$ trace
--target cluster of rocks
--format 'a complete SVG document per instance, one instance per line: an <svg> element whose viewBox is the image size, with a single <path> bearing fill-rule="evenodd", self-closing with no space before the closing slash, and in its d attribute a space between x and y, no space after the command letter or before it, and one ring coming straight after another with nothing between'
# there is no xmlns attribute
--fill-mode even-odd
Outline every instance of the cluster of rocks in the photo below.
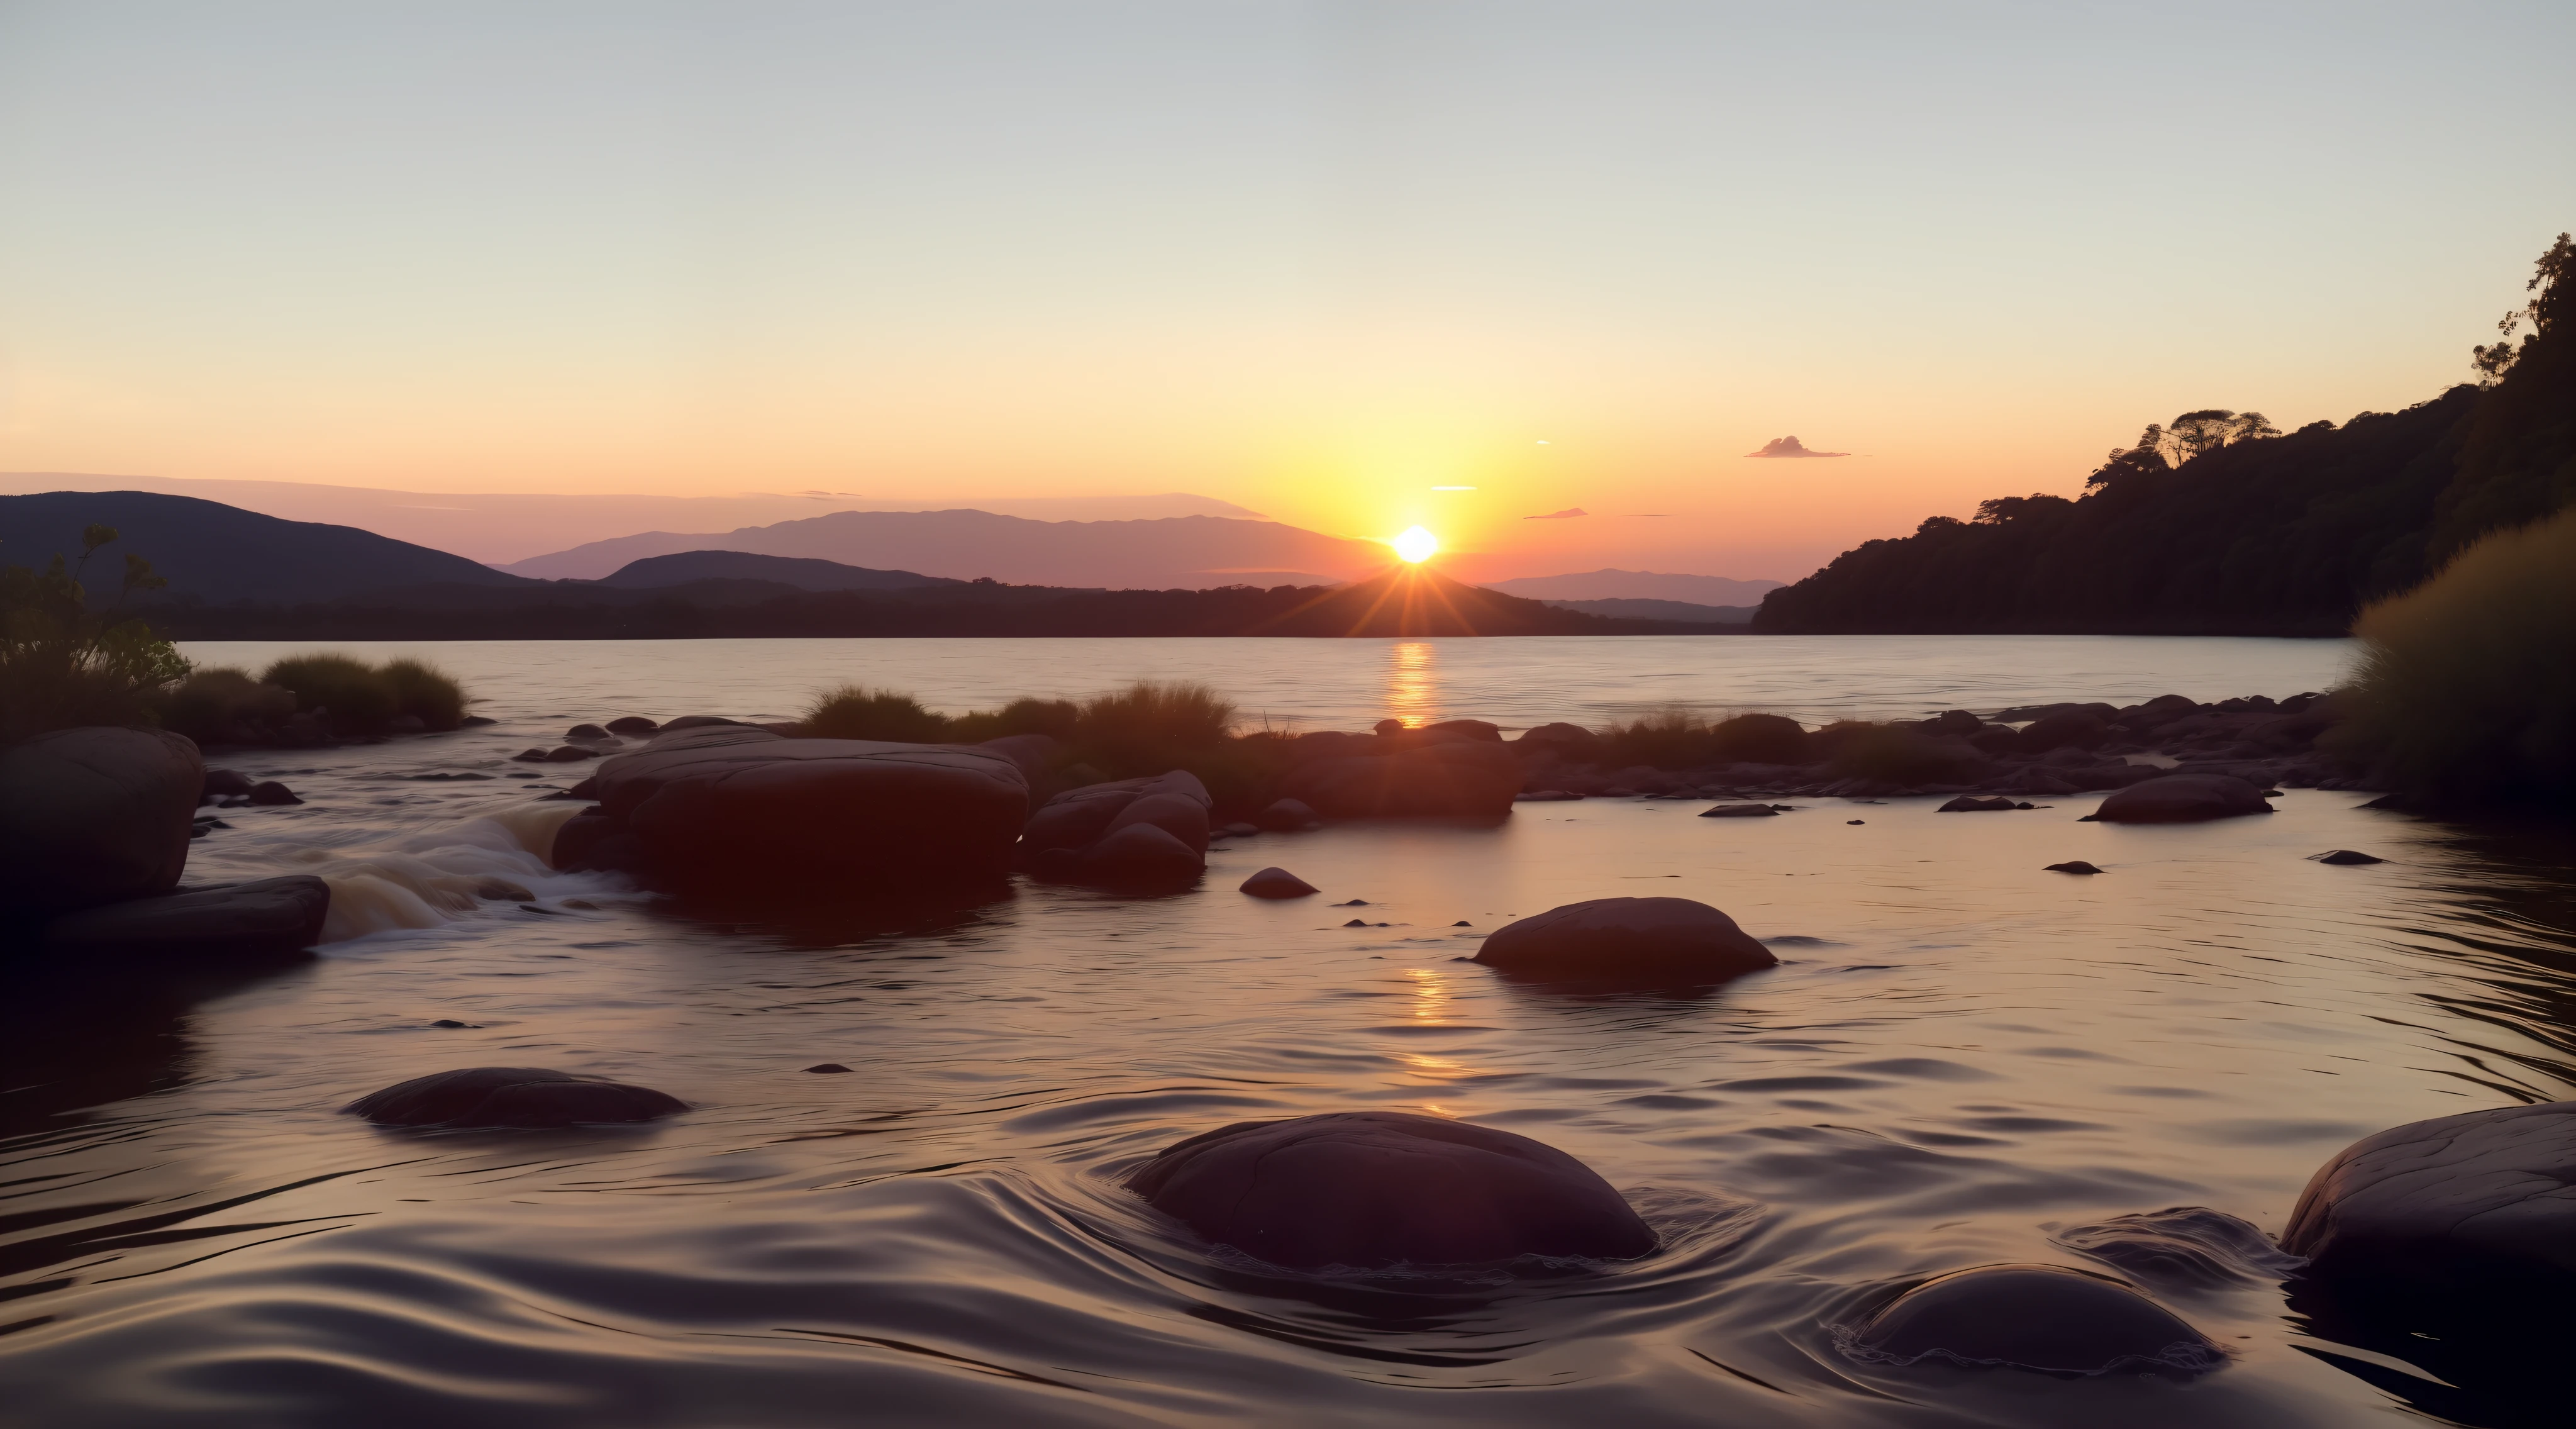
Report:
<svg viewBox="0 0 2576 1429"><path fill-rule="evenodd" d="M2064 703L2004 709L1990 719L1964 710L1883 726L1924 736L1928 749L1945 754L1948 778L1909 783L1837 773L1829 757L1799 764L1740 762L1681 770L1607 763L1608 742L1594 732L1569 724L1541 725L1509 743L1525 770L1521 797L1540 802L1589 796L1742 799L1797 797L1879 798L1928 794L2046 798L2113 790L2173 772L2225 775L2262 787L2359 788L2359 776L2316 745L2336 719L2329 697L2309 692L2280 701L2253 695L2204 705L2175 694L2120 708L2104 703Z"/></svg>
<svg viewBox="0 0 2576 1429"><path fill-rule="evenodd" d="M328 887L304 874L194 890L181 887L192 840L218 821L200 819L195 811L205 803L298 803L284 785L255 783L232 771L207 770L195 743L171 731L92 727L46 732L0 750L0 936L72 962L158 958L188 965L298 957L318 940L328 908Z"/></svg>

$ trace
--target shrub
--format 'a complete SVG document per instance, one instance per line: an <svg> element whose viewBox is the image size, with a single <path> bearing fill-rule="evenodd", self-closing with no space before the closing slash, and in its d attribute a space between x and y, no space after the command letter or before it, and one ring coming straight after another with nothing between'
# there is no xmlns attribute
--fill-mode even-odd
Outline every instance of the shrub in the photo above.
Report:
<svg viewBox="0 0 2576 1429"><path fill-rule="evenodd" d="M278 659L263 672L259 681L291 691L298 711L322 714L335 732L364 734L382 733L398 710L393 690L379 671L354 658L339 654L318 654Z"/></svg>
<svg viewBox="0 0 2576 1429"><path fill-rule="evenodd" d="M1864 722L1840 722L1815 733L1814 744L1827 750L1831 772L1844 777L1859 777L1906 785L1971 781L1987 772L1988 760L1979 752L1960 742L1931 736L1913 728Z"/></svg>
<svg viewBox="0 0 2576 1429"><path fill-rule="evenodd" d="M152 703L188 673L187 661L139 620L115 618L115 607L93 613L79 578L97 549L117 539L114 528L94 524L85 530L81 562L67 569L60 554L42 571L19 565L0 568L0 743L51 730L88 725L149 725ZM142 557L128 554L118 598L164 584Z"/></svg>
<svg viewBox="0 0 2576 1429"><path fill-rule="evenodd" d="M297 699L288 689L256 682L247 672L230 666L195 670L163 699L160 714L162 725L201 743L251 742L295 712Z"/></svg>
<svg viewBox="0 0 2576 1429"><path fill-rule="evenodd" d="M949 742L976 743L1009 735L1042 734L1064 741L1072 739L1081 712L1075 702L1022 697L996 711L973 712L950 719L945 737Z"/></svg>
<svg viewBox="0 0 2576 1429"><path fill-rule="evenodd" d="M948 721L923 707L910 695L888 690L873 690L853 684L840 686L817 695L804 716L805 733L810 737L922 743L943 741Z"/></svg>
<svg viewBox="0 0 2576 1429"><path fill-rule="evenodd" d="M2533 526L2492 534L2468 548L2423 586L2367 607L2354 626L2363 646L2354 681L2338 702L2351 713L2329 739L2334 749L2370 761L2381 781L2398 791L2433 803L2466 804L2565 799L2576 792L2576 567L2576 507Z"/></svg>
<svg viewBox="0 0 2576 1429"><path fill-rule="evenodd" d="M466 699L460 683L440 669L417 660L399 659L384 664L379 673L394 703L396 714L417 717L427 730L446 731L461 727Z"/></svg>
<svg viewBox="0 0 2576 1429"><path fill-rule="evenodd" d="M1760 713L1741 714L1713 723L1685 708L1663 709L1602 730L1602 762L1621 765L1638 764L1671 769L1737 762L1801 764L1811 760L1806 731L1794 721L1782 716Z"/></svg>
<svg viewBox="0 0 2576 1429"><path fill-rule="evenodd" d="M1187 759L1224 746L1237 708L1210 687L1196 682L1138 681L1119 691L1084 700L1073 730L1073 743L1083 759L1121 778L1148 775L1189 766Z"/></svg>

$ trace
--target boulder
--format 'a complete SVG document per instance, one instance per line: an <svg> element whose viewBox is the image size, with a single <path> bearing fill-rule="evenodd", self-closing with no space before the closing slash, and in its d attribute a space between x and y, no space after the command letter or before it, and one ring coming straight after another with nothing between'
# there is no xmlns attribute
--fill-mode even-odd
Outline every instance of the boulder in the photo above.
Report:
<svg viewBox="0 0 2576 1429"><path fill-rule="evenodd" d="M2229 775L2182 774L2154 777L2116 791L2104 799L2091 818L2106 822L2147 823L2189 822L2272 812L2260 786Z"/></svg>
<svg viewBox="0 0 2576 1429"><path fill-rule="evenodd" d="M0 919L45 915L170 892L184 870L206 772L195 743L169 731L89 727L41 733L0 751Z"/></svg>
<svg viewBox="0 0 2576 1429"><path fill-rule="evenodd" d="M1584 1164L1560 1150L1509 1132L1413 1114L1366 1111L1238 1123L1177 1142L1132 1173L1126 1187L1207 1239L1277 1265L1297 1268L1421 1266L1486 1263L1530 1255L1628 1260L1654 1250L1657 1238L1615 1189Z"/></svg>
<svg viewBox="0 0 2576 1429"><path fill-rule="evenodd" d="M2312 861L2327 865L2348 866L2383 864L2385 859L2357 851L2340 849L2312 856Z"/></svg>
<svg viewBox="0 0 2576 1429"><path fill-rule="evenodd" d="M1568 904L1505 925L1485 938L1474 961L1505 971L1551 978L1646 979L1703 983L1717 981L1776 965L1777 958L1720 910L1692 900L1669 897L1619 897Z"/></svg>
<svg viewBox="0 0 2576 1429"><path fill-rule="evenodd" d="M48 953L88 958L158 958L196 965L293 958L318 943L329 905L329 886L312 875L295 875L131 900L61 915L45 928L42 941Z"/></svg>
<svg viewBox="0 0 2576 1429"><path fill-rule="evenodd" d="M1176 770L1157 776L1090 785L1054 797L1029 818L1018 845L1021 865L1042 876L1114 883L1185 881L1203 869L1212 800L1201 781L1186 771ZM1158 838L1130 832L1138 829L1151 830Z"/></svg>
<svg viewBox="0 0 2576 1429"><path fill-rule="evenodd" d="M209 768L205 772L201 785L201 803L207 799L250 795L257 783L239 772L227 769Z"/></svg>
<svg viewBox="0 0 2576 1429"><path fill-rule="evenodd" d="M2550 1303L2564 1309L2576 1295L2576 1100L2480 1110L2406 1124L2358 1141L2329 1160L2305 1187L2280 1242L2283 1250L2310 1258L2308 1272L2364 1299Z"/></svg>
<svg viewBox="0 0 2576 1429"><path fill-rule="evenodd" d="M1274 866L1264 868L1247 878L1239 887L1239 891L1257 897L1269 899L1283 899L1307 896L1319 893L1318 889L1283 869Z"/></svg>
<svg viewBox="0 0 2576 1429"><path fill-rule="evenodd" d="M272 780L255 784L248 793L249 802L256 806L284 806L301 805L304 801L282 782Z"/></svg>
<svg viewBox="0 0 2576 1429"><path fill-rule="evenodd" d="M1275 831L1301 831L1317 827L1322 821L1313 808L1296 799L1281 798L1267 806L1255 815L1253 822L1263 829Z"/></svg>
<svg viewBox="0 0 2576 1429"><path fill-rule="evenodd" d="M2104 872L2101 868L2087 861L2075 860L2045 866L2044 870L2077 875L2095 875Z"/></svg>
<svg viewBox="0 0 2576 1429"><path fill-rule="evenodd" d="M1292 770L1283 784L1283 794L1333 818L1353 818L1434 815L1498 816L1508 813L1524 779L1521 765L1505 744L1462 737L1383 753L1318 758Z"/></svg>
<svg viewBox="0 0 2576 1429"><path fill-rule="evenodd" d="M661 727L651 718L629 715L608 721L605 728L608 733L623 736L641 736L655 734Z"/></svg>
<svg viewBox="0 0 2576 1429"><path fill-rule="evenodd" d="M616 745L620 742L612 732L595 723L583 723L571 727L563 738L570 742Z"/></svg>
<svg viewBox="0 0 2576 1429"><path fill-rule="evenodd" d="M1767 805L1756 803L1731 803L1716 806L1701 812L1697 817L1710 818L1732 818L1775 817L1778 812Z"/></svg>
<svg viewBox="0 0 2576 1429"><path fill-rule="evenodd" d="M2042 1265L1996 1265L1941 1275L1911 1288L1876 1311L1849 1336L1849 1351L1865 1361L1908 1365L1930 1360L1966 1367L2003 1366L2078 1375L2161 1370L2186 1373L2215 1369L2225 1362L2224 1353L2201 1332L2146 1297L2113 1280L2065 1268Z"/></svg>
<svg viewBox="0 0 2576 1429"><path fill-rule="evenodd" d="M1156 887L1187 883L1205 871L1204 850L1185 843L1159 825L1141 821L1114 830L1070 857L1070 876L1078 881L1116 887Z"/></svg>
<svg viewBox="0 0 2576 1429"><path fill-rule="evenodd" d="M2077 709L2060 711L2037 719L2019 731L2016 741L2018 751L2028 754L2043 754L2063 748L2094 749L2109 741L2110 733L2107 723L2096 711Z"/></svg>
<svg viewBox="0 0 2576 1429"><path fill-rule="evenodd" d="M1521 752L1534 755L1542 754L1572 760L1588 759L1601 743L1600 736L1590 729L1569 723L1555 722L1535 726L1525 731L1513 744Z"/></svg>
<svg viewBox="0 0 2576 1429"><path fill-rule="evenodd" d="M709 727L757 728L744 722L721 717L701 715L692 715L676 718L658 726L658 733L665 734Z"/></svg>
<svg viewBox="0 0 2576 1429"><path fill-rule="evenodd" d="M563 745L544 755L543 762L558 763L581 762L600 757L598 749L577 745Z"/></svg>
<svg viewBox="0 0 2576 1429"><path fill-rule="evenodd" d="M1033 789L1046 780L1062 751L1061 741L1043 733L1024 733L1002 736L982 742L978 747L989 750L1011 760L1021 770Z"/></svg>
<svg viewBox="0 0 2576 1429"><path fill-rule="evenodd" d="M541 1129L579 1125L647 1122L688 1108L685 1103L656 1090L542 1068L483 1067L446 1071L408 1080L358 1099L341 1109L379 1125L416 1127Z"/></svg>
<svg viewBox="0 0 2576 1429"><path fill-rule="evenodd" d="M1006 868L1027 811L1027 784L1016 765L999 755L971 746L935 746L873 741L787 738L749 726L712 723L658 735L647 747L604 760L588 782L599 802L592 814L574 818L556 838L558 867L615 867L671 888L896 888L927 881L959 883L997 876Z"/></svg>

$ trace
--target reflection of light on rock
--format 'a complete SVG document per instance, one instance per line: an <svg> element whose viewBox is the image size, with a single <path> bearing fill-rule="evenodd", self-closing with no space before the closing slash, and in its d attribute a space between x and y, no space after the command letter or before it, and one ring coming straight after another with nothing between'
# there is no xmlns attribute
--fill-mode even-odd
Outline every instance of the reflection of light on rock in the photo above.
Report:
<svg viewBox="0 0 2576 1429"><path fill-rule="evenodd" d="M1439 549L1438 537L1417 524L1400 534L1393 543L1396 552L1404 561L1418 563L1427 559Z"/></svg>
<svg viewBox="0 0 2576 1429"><path fill-rule="evenodd" d="M1407 641L1390 646L1387 712L1412 727L1432 722L1438 708L1438 697L1435 662L1436 646L1426 641Z"/></svg>

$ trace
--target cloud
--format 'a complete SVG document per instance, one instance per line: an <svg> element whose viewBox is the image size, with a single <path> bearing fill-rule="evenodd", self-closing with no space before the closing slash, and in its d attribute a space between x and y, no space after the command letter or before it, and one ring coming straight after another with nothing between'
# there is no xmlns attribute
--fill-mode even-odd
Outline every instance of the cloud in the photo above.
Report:
<svg viewBox="0 0 2576 1429"><path fill-rule="evenodd" d="M1568 508L1557 512L1540 515L1527 516L1522 519L1530 520L1557 520L1583 517L1589 514L1581 508Z"/></svg>
<svg viewBox="0 0 2576 1429"><path fill-rule="evenodd" d="M1758 450L1745 454L1749 458L1820 458L1849 456L1848 452L1829 452L1812 450L1804 446L1796 436L1788 436L1768 442Z"/></svg>

